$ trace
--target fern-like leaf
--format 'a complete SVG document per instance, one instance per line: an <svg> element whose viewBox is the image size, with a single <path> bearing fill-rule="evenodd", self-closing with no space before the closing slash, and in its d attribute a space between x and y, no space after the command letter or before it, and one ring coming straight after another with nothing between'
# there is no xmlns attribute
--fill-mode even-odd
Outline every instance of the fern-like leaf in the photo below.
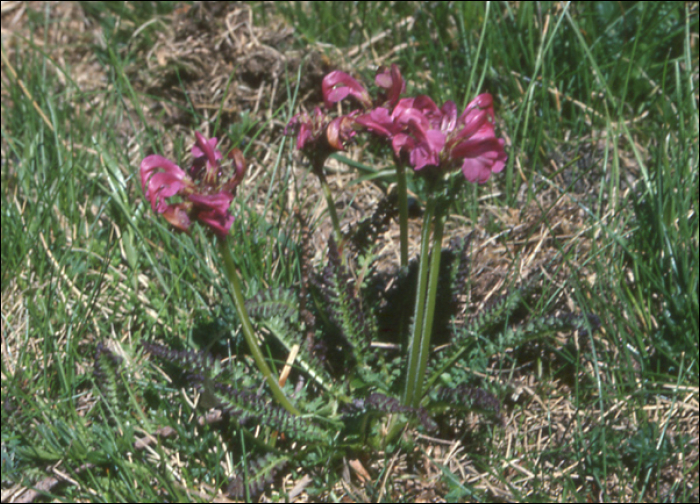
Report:
<svg viewBox="0 0 700 504"><path fill-rule="evenodd" d="M454 270L452 282L452 289L454 304L458 304L460 298L466 294L466 290L469 283L469 279L471 259L469 254L471 242L474 233L473 231L464 238L455 238L450 241L450 249L455 255L454 265L453 266Z"/></svg>
<svg viewBox="0 0 700 504"><path fill-rule="evenodd" d="M572 313L564 313L556 316L538 317L533 318L518 326L507 328L498 335L498 340L494 343L487 344L486 348L489 353L494 353L504 347L514 347L532 339L561 332L579 330L587 334L585 322L587 319L592 329L595 330L599 327L600 321L598 317L592 314L577 315Z"/></svg>
<svg viewBox="0 0 700 504"><path fill-rule="evenodd" d="M262 291L252 298L245 302L245 306L248 313L252 318L263 320L273 317L278 317L290 323L297 322L299 315L299 300L297 294L291 289L277 288Z"/></svg>
<svg viewBox="0 0 700 504"><path fill-rule="evenodd" d="M319 341L317 342L315 338L311 340L314 345L311 349L306 345L300 344L301 336L298 330L292 325L276 316L272 318L261 322L261 325L268 329L274 338L290 353L295 345L299 344L298 352L294 362L295 367L299 368L318 384L327 390L330 390L331 377L324 367L325 357L325 353Z"/></svg>
<svg viewBox="0 0 700 504"><path fill-rule="evenodd" d="M174 364L191 373L201 373L204 371L213 376L217 374L221 371L220 364L214 357L207 353L190 350L175 350L165 346L153 343L144 342L140 344L144 349L153 355L163 360Z"/></svg>
<svg viewBox="0 0 700 504"><path fill-rule="evenodd" d="M145 342L141 344L144 350L161 359L175 365L182 369L185 373L184 378L186 382L204 382L209 385L203 389L203 395L201 404L206 407L214 407L216 403L216 399L212 397L210 391L211 387L210 383L223 371L219 361L209 354L205 352L189 350L175 350L158 344Z"/></svg>
<svg viewBox="0 0 700 504"><path fill-rule="evenodd" d="M343 264L333 237L331 235L329 242L328 264L324 270L322 278L315 280L315 285L319 292L323 301L318 308L322 313L326 313L331 323L339 329L342 344L350 353L351 359L354 363L361 362L374 330L371 320L366 316L350 275Z"/></svg>
<svg viewBox="0 0 700 504"><path fill-rule="evenodd" d="M356 405L365 409L370 410L384 414L395 413L400 413L405 414L410 417L418 418L422 425L429 431L435 430L437 426L424 408L420 407L416 408L401 404L399 400L395 398L378 392L373 392L363 401L356 401Z"/></svg>
<svg viewBox="0 0 700 504"><path fill-rule="evenodd" d="M116 355L101 342L99 342L96 348L94 363L94 382L107 402L109 411L116 412L120 410L121 402L118 372L123 360L120 356ZM110 416L110 423L113 419Z"/></svg>
<svg viewBox="0 0 700 504"><path fill-rule="evenodd" d="M217 407L230 416L243 427L252 419L258 424L263 424L297 439L307 442L311 442L325 440L325 434L316 425L301 417L293 415L284 409L267 403L265 399L255 393L252 389L244 388L235 388L230 385L217 380L212 370L217 369L218 363L214 358L203 352L173 350L158 344L144 343L143 347L154 355L165 360L179 365L189 372L188 379L202 392L207 407Z"/></svg>
<svg viewBox="0 0 700 504"><path fill-rule="evenodd" d="M231 479L227 487L226 492L229 497L238 500L246 498L246 494L254 503L258 501L266 486L274 482L276 477L280 471L286 467L289 461L289 457L276 455L269 453L247 463L247 478L244 476L245 472L237 475Z"/></svg>
<svg viewBox="0 0 700 504"><path fill-rule="evenodd" d="M447 387L441 387L435 391L434 396L433 406L440 407L448 407L457 410L476 410L491 413L500 419L500 413L501 405L497 398L490 393L478 387L469 386L465 383L453 388Z"/></svg>
<svg viewBox="0 0 700 504"><path fill-rule="evenodd" d="M290 437L305 443L327 442L327 434L315 424L300 416L295 416L283 408L268 403L263 397L258 395L251 389L236 389L229 385L214 381L212 393L218 402L217 407L221 409L223 413L228 415L241 426L246 426L253 420L255 425L261 424L283 433Z"/></svg>
<svg viewBox="0 0 700 504"><path fill-rule="evenodd" d="M521 307L524 302L536 287L536 283L534 279L524 283L521 287L510 292L498 298L492 302L479 313L473 317L462 331L456 336L472 336L477 335L482 336L504 325L517 309Z"/></svg>
<svg viewBox="0 0 700 504"><path fill-rule="evenodd" d="M391 193L379 201L374 212L371 217L364 219L358 223L356 228L350 239L350 241L360 255L364 254L371 245L377 242L377 237L387 229L389 223L398 213L397 203L398 199L396 193Z"/></svg>

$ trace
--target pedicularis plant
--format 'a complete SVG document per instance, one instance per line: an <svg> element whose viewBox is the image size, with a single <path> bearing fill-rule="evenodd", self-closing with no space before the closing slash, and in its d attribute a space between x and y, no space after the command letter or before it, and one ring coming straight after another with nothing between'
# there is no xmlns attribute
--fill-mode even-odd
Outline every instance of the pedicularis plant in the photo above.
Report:
<svg viewBox="0 0 700 504"><path fill-rule="evenodd" d="M159 154L144 158L140 172L143 192L154 210L180 231L187 232L195 220L215 234L245 341L274 401L262 394L254 378L232 380L232 362L227 367L203 352L176 351L155 343L142 344L149 353L186 368L190 382L201 390L208 405L230 416L236 427L264 448L266 455L248 465L248 479L233 478L228 492L239 496L260 490L282 466L291 462L326 465L351 450L387 448L407 425L434 432L441 418L475 408L500 418L500 404L493 394L471 384L458 365L477 355L492 355L505 346L514 346L533 337L582 326L585 316L567 315L536 319L515 327L508 324L509 317L524 304L536 285L534 280L500 298L488 310L459 325L455 320L469 276L469 240L452 240L449 248L442 250L444 217L464 180L482 184L505 167L504 141L495 135L493 100L490 94L479 94L460 112L451 100L439 107L428 96L402 97L406 87L398 68L380 69L375 81L379 91L376 98L348 74L334 70L323 79L324 108L294 115L286 131L297 136L297 148L308 158L312 172L319 178L335 231L328 241L328 261L318 273L309 262L309 231L304 217L297 212L301 227L301 286L263 291L246 301L231 252L230 233L233 217L229 209L247 165L239 149L232 149L225 164L216 138L208 139L196 131L192 165L187 172ZM373 216L343 234L323 169L327 157L363 135L388 144L392 150L399 196L380 201ZM393 280L367 265L368 249L391 218L399 214L401 267ZM423 215L420 255L409 263L408 240L407 171L424 178L428 196ZM263 332L271 346L294 370L295 387L287 382L287 373L276 377L261 350ZM104 383L117 383L104 378L120 364L101 346L98 367ZM436 327L451 334L450 345L431 356L431 337ZM344 99L359 106L343 116L330 112ZM350 271L362 256L367 273L358 283ZM103 397L117 397L113 389Z"/></svg>

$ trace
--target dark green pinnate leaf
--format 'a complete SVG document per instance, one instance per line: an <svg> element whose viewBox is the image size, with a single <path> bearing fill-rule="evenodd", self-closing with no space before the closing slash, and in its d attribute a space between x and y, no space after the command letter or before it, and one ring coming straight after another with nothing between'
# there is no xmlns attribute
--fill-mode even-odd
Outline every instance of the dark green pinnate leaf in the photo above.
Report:
<svg viewBox="0 0 700 504"><path fill-rule="evenodd" d="M94 382L108 403L110 411L120 411L121 395L119 384L120 380L118 376L118 371L123 361L122 357L118 356L105 346L103 342L99 342L96 348L94 363Z"/></svg>
<svg viewBox="0 0 700 504"><path fill-rule="evenodd" d="M288 436L303 442L312 442L327 441L327 435L317 425L302 417L293 415L283 408L270 404L267 400L250 389L236 389L229 385L214 381L211 391L218 401L217 407L221 409L223 413L228 415L242 426L246 426L252 421L257 425L261 424L266 425L273 429L284 433Z"/></svg>
<svg viewBox="0 0 700 504"><path fill-rule="evenodd" d="M291 289L277 288L260 291L256 296L245 302L245 306L248 313L252 318L263 320L273 317L277 317L289 322L297 322L299 315L299 300L297 294Z"/></svg>
<svg viewBox="0 0 700 504"><path fill-rule="evenodd" d="M315 280L315 286L319 292L322 302L318 304L319 311L326 314L327 318L338 330L343 344L351 353L353 362L362 362L364 352L374 333L374 325L364 311L359 293L356 291L355 284L342 261L332 235L329 239L329 247L328 264L324 269L322 277Z"/></svg>
<svg viewBox="0 0 700 504"><path fill-rule="evenodd" d="M435 405L442 404L457 410L478 410L492 413L500 418L500 403L494 395L478 387L461 384L454 388L446 387L440 387L435 393Z"/></svg>
<svg viewBox="0 0 700 504"><path fill-rule="evenodd" d="M226 494L231 498L238 500L243 499L247 496L254 502L258 501L266 486L274 482L276 477L282 469L286 467L289 461L289 457L276 455L269 453L247 463L247 479L245 476L245 472L242 470L234 477L230 481L226 489Z"/></svg>
<svg viewBox="0 0 700 504"><path fill-rule="evenodd" d="M216 374L220 371L219 366L219 362L212 356L205 352L201 352L190 350L175 350L158 344L144 342L141 346L147 351L158 358L177 365L190 372L196 373L200 373L204 370L208 373Z"/></svg>
<svg viewBox="0 0 700 504"><path fill-rule="evenodd" d="M430 417L425 409L421 407L416 408L409 406L402 405L398 399L384 394L375 392L370 394L364 401L358 403L365 408L383 413L402 413L412 417L418 418L423 426L429 431L435 430L438 427Z"/></svg>

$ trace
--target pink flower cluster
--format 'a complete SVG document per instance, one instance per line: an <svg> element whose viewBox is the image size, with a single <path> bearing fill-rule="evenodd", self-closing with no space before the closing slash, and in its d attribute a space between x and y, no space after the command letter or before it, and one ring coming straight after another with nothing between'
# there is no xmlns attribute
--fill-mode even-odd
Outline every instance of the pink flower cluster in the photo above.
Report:
<svg viewBox="0 0 700 504"><path fill-rule="evenodd" d="M217 236L224 237L228 234L234 219L229 210L237 187L245 175L246 163L241 151L237 148L230 151L227 157L233 161L233 173L226 174L221 165L222 154L217 148L217 138L207 139L197 131L195 144L192 148L193 162L188 174L175 163L159 155L150 155L143 159L140 168L142 190L151 204L153 210L161 214L177 229L187 232L192 220L196 220L210 228ZM166 200L176 195L181 197L181 202L170 203Z"/></svg>
<svg viewBox="0 0 700 504"><path fill-rule="evenodd" d="M332 152L344 150L344 146L356 135L355 120L359 114L359 110L346 115L332 119L317 106L311 115L305 112L298 113L291 119L285 129L285 134L292 132L297 134L297 149L305 153L311 160L313 166L321 165Z"/></svg>
<svg viewBox="0 0 700 504"><path fill-rule="evenodd" d="M298 131L297 147L311 157L324 160L333 151L344 150L347 143L358 131L365 130L390 141L397 158L408 163L416 170L445 171L460 168L466 179L472 182L485 183L491 174L503 170L507 157L504 150L504 140L495 136L493 100L490 94L481 94L469 103L460 115L455 102L449 101L439 108L427 95L410 98L399 98L406 85L397 66L393 64L390 69L380 69L374 81L382 91L376 100L372 100L366 89L348 74L338 71L331 72L323 79L322 88L326 108L350 96L363 107L343 116L332 119L317 107L313 116L303 113L294 116L288 126Z"/></svg>
<svg viewBox="0 0 700 504"><path fill-rule="evenodd" d="M378 107L358 118L357 122L372 132L390 140L396 157L407 159L416 172L424 169L451 170L460 167L466 179L472 182L485 183L492 173L503 171L507 157L504 151L504 140L496 137L493 124L493 101L490 94L481 94L471 101L459 116L455 102L447 101L440 109L427 95L401 99L393 109Z"/></svg>

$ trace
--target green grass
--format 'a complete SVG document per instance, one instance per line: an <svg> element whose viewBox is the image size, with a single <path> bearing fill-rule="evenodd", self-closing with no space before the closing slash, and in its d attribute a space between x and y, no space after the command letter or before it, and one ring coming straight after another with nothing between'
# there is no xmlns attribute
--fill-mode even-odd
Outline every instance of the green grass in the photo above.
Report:
<svg viewBox="0 0 700 504"><path fill-rule="evenodd" d="M472 469L511 492L510 499L534 502L601 498L607 501L692 500L698 493L697 424L691 430L688 414L698 415L698 9L689 3L403 3L375 2L370 4L332 3L253 5L255 23L262 25L281 16L297 30L288 50L320 46L334 64L372 81L377 56L400 65L410 94L427 93L440 103L450 98L463 105L479 92L490 92L495 98L498 129L507 140L508 166L485 187L468 186L452 211L493 234L509 230L507 222L485 208L546 211L556 202L539 198L543 192L571 199L583 216L584 234L549 245L565 278L553 282L533 311L547 316L562 292L577 311L597 314L603 330L580 340L580 354L568 346L523 375L534 379L518 401L502 388L511 430L486 425L460 439L466 447L480 446L469 459ZM196 108L191 100L146 87L148 50L169 30L171 5L108 2L71 4L75 11L65 18L50 5L21 15L10 42L2 41L2 488L38 486L57 469L74 480L44 489L46 497L67 501L208 500L193 490L201 483L224 488L229 467L241 468L258 447L242 436L224 440L216 425L197 425L197 416L177 394L183 383L168 383L135 351L139 340L157 338L180 348L204 348L212 344L235 354L243 348L217 249L203 233L175 234L150 209L139 188L138 164L146 154L170 152L175 160L185 159L193 131L217 112ZM254 165L250 171L265 170L241 188L235 203L234 254L249 296L266 286L292 286L299 279L294 221L286 212L293 176L291 142L280 139L281 127L296 111L286 104L267 117L262 110L228 124L219 114L210 126L228 140L244 139L249 160L265 152L256 139L272 143L279 156ZM92 380L96 345L108 340L125 353L113 401L96 401ZM454 500L496 501L493 494L445 464L439 479ZM306 490L318 499L341 500L340 473L318 472ZM505 348L495 367L477 358L472 368L506 382L519 361ZM570 443L532 448L538 434L527 431L524 411L541 415L544 436L569 435ZM387 463L355 498L396 499L383 482ZM570 415L536 408L536 398L562 397L574 406ZM134 441L168 425L178 434L137 451ZM185 115L192 127L165 125L166 113L150 106L158 102ZM192 82L184 72L176 73L175 88L185 91ZM508 250L511 272L526 255ZM173 478L173 453L180 455L179 482ZM356 53L350 50L378 34L384 35ZM543 228L553 229L559 222L543 216ZM295 90L295 74L279 88ZM572 246L578 239L590 245L583 250ZM409 186L423 200L420 183ZM223 22L215 16L198 26ZM508 473L522 468L522 481ZM512 244L507 231L498 243ZM306 468L325 461L308 459ZM310 195L307 207L322 198Z"/></svg>

